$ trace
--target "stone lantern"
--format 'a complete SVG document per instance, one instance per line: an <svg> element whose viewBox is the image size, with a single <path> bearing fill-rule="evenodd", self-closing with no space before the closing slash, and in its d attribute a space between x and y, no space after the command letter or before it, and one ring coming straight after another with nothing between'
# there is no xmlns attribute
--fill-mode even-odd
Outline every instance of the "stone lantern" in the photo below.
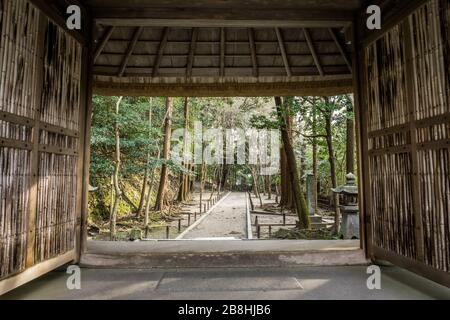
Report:
<svg viewBox="0 0 450 320"><path fill-rule="evenodd" d="M346 184L331 190L335 193L340 194L340 207L342 218L340 229L340 233L342 234L344 239L358 239L360 235L359 226L359 218L358 195L358 189L356 185L356 178L354 174L350 173L346 175Z"/></svg>

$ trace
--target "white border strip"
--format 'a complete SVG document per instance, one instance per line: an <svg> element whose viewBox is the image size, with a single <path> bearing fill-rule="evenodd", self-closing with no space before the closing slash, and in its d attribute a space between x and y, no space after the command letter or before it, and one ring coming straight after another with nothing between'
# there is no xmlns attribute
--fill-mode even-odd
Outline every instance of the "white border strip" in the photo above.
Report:
<svg viewBox="0 0 450 320"><path fill-rule="evenodd" d="M251 215L249 207L249 203L248 194L249 193L245 192L246 210L247 231L247 239L253 239L253 235L251 219Z"/></svg>
<svg viewBox="0 0 450 320"><path fill-rule="evenodd" d="M180 240L189 232L194 228L200 224L217 206L231 194L231 191L223 197L213 206L199 219L190 226L185 230L178 236L174 239L176 240Z"/></svg>

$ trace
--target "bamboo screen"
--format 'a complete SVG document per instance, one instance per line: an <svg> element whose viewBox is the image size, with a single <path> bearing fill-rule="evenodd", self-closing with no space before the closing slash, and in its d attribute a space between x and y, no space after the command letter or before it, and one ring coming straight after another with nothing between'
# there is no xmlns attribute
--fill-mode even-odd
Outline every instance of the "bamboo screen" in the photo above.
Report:
<svg viewBox="0 0 450 320"><path fill-rule="evenodd" d="M18 273L30 266L70 251L74 248L77 192L77 180L79 141L78 137L80 104L81 45L49 20L37 9L26 0L0 0L0 27L1 33L0 56L0 241L0 280Z"/></svg>
<svg viewBox="0 0 450 320"><path fill-rule="evenodd" d="M365 49L367 117L369 159L369 195L372 245L424 263L438 270L450 272L450 81L450 6L448 0L433 0L427 2L411 15Z"/></svg>

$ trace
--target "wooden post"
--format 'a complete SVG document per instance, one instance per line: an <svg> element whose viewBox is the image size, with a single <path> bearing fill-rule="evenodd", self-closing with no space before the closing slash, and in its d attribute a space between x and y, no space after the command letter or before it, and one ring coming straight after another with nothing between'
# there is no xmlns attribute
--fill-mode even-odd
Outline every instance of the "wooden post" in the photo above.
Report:
<svg viewBox="0 0 450 320"><path fill-rule="evenodd" d="M181 231L181 220L183 219L178 219L178 233L182 232Z"/></svg>
<svg viewBox="0 0 450 320"><path fill-rule="evenodd" d="M166 227L166 239L169 239L170 235L170 227L168 224Z"/></svg>
<svg viewBox="0 0 450 320"><path fill-rule="evenodd" d="M358 197L360 225L360 231L361 247L365 252L367 259L373 255L370 253L371 235L371 220L369 215L370 201L370 186L368 152L367 141L367 98L364 94L364 88L368 85L364 83L365 79L364 68L365 70L365 59L364 48L361 47L358 33L355 28L358 24L357 19L353 23L353 42L355 46L353 56L353 73L354 95L354 107L356 136L356 140L358 171Z"/></svg>
<svg viewBox="0 0 450 320"><path fill-rule="evenodd" d="M82 102L80 107L82 112L83 118L81 122L81 132L79 144L81 149L80 156L82 163L80 166L82 173L79 180L81 187L80 229L79 232L80 239L78 245L78 252L77 259L79 260L82 254L87 251L88 208L90 164L90 148L91 130L92 102L93 70L93 59L94 45L91 31L87 42L88 46L85 49L87 56L84 61L86 62L85 81L82 80L82 88L85 87L85 96L82 95ZM89 30L93 29L92 23L89 23Z"/></svg>

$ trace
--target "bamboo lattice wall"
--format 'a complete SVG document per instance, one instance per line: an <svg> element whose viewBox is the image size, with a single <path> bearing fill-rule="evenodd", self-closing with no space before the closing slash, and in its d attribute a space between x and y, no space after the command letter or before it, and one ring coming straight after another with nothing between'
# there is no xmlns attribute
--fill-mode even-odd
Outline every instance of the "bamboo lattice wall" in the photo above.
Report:
<svg viewBox="0 0 450 320"><path fill-rule="evenodd" d="M80 89L82 46L43 15L26 0L0 0L0 26L1 34L0 57L0 257L0 279L8 277L24 270L31 265L50 259L74 249L77 200L77 183L79 144Z"/></svg>
<svg viewBox="0 0 450 320"><path fill-rule="evenodd" d="M364 53L366 84L365 92L367 107L369 166L369 194L372 245L411 259L419 261L438 270L450 272L450 86L450 6L448 0L431 0L366 48Z"/></svg>

